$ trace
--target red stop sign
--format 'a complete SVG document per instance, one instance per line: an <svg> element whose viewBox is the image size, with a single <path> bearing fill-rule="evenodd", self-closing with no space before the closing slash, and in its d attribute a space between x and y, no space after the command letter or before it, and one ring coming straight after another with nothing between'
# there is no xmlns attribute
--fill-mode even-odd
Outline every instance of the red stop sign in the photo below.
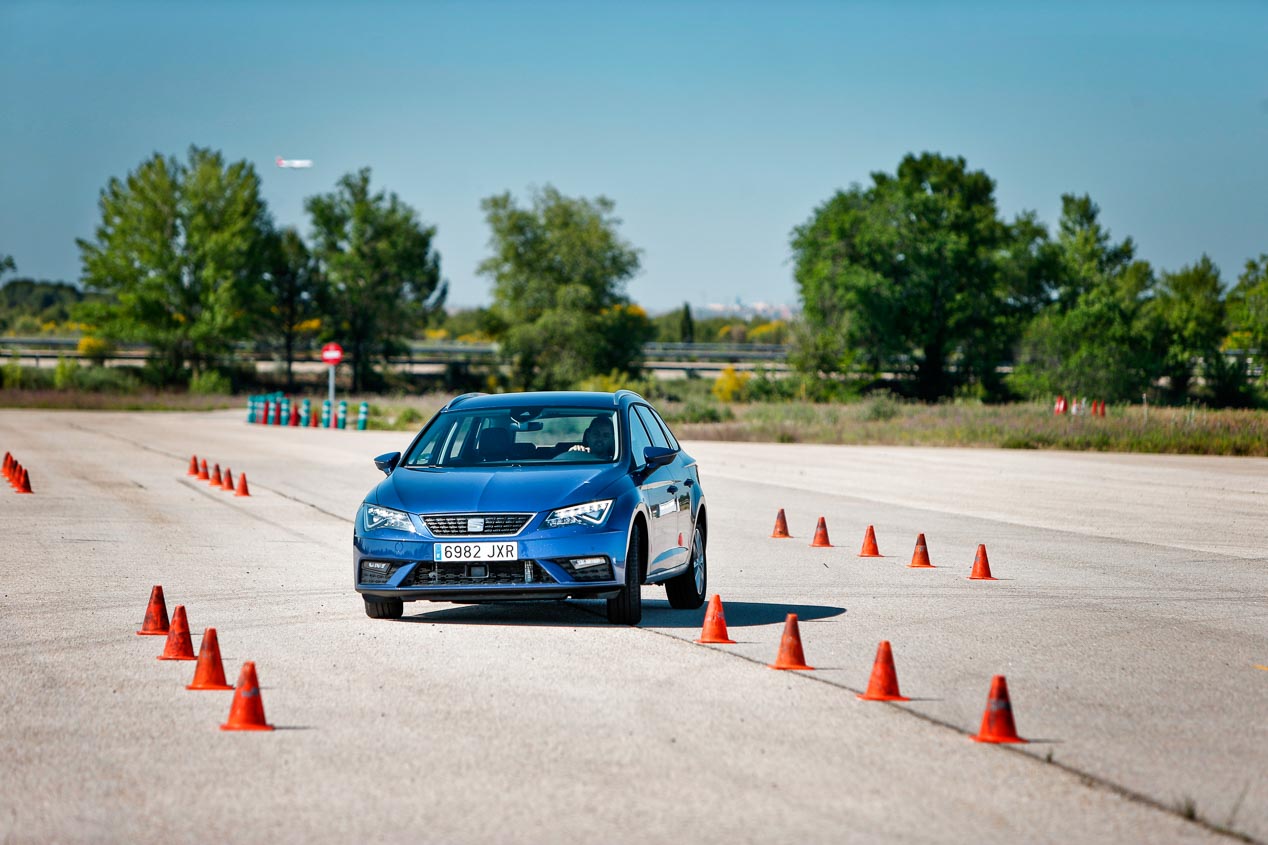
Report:
<svg viewBox="0 0 1268 845"><path fill-rule="evenodd" d="M336 343L328 343L322 347L321 355L323 362L331 366L337 365L341 362L343 355L343 350L341 346Z"/></svg>

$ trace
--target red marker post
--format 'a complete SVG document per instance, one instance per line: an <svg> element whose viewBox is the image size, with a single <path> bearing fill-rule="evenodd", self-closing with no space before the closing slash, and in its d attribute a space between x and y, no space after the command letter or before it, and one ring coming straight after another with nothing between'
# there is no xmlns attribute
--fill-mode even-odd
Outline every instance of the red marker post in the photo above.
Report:
<svg viewBox="0 0 1268 845"><path fill-rule="evenodd" d="M335 376L336 366L342 361L343 349L339 344L331 342L323 346L321 353L322 361L328 365L328 395L333 417L333 409L335 405Z"/></svg>

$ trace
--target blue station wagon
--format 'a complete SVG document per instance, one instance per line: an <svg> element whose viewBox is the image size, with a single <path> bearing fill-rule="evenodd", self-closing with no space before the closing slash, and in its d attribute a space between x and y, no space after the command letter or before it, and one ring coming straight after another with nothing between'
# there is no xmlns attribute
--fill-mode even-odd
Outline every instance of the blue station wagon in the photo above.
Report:
<svg viewBox="0 0 1268 845"><path fill-rule="evenodd" d="M609 622L636 625L642 617L641 586L663 583L671 607L692 610L702 605L707 587L707 510L696 462L686 454L660 415L638 394L624 390L615 392L534 392L491 395L467 394L453 399L425 425L406 450L378 456L374 462L387 476L368 493L357 514L354 533L354 581L370 618L400 618L406 601L480 602L604 597Z"/></svg>

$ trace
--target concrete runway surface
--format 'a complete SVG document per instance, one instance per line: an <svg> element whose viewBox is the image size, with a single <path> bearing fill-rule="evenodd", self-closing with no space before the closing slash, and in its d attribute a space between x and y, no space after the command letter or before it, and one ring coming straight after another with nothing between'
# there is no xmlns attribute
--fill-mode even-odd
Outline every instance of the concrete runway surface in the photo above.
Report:
<svg viewBox="0 0 1268 845"><path fill-rule="evenodd" d="M734 646L695 645L703 612L670 611L660 587L645 587L642 627L610 627L598 602L471 606L412 603L401 622L368 620L351 586L351 522L359 501L379 476L369 458L406 445L406 433L271 429L243 424L241 413L137 414L0 410L0 443L29 469L35 496L0 492L0 841L548 843L552 842L1268 842L1268 460L693 442L710 510L710 591L721 594ZM157 661L163 638L136 636L152 584L164 585L169 610L185 604L194 635L216 626L231 683L244 660L255 660L272 733L221 733L233 693L185 691L194 664ZM1023 747L974 744L992 675L1006 674ZM906 705L859 702L880 639L891 640ZM191 453L248 475L253 497L239 500L184 475ZM771 672L786 612L798 612L810 673ZM986 543L997 583L966 580L977 543ZM925 532L935 570L907 569L917 532ZM856 557L867 524L874 524L883 560ZM835 549L808 548L817 517L824 515ZM779 507L785 508L794 540L768 538Z"/></svg>

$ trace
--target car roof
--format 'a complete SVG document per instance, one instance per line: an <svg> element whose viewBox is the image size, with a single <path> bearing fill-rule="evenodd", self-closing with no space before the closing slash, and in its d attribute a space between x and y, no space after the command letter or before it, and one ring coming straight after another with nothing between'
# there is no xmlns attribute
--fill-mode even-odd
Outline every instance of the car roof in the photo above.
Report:
<svg viewBox="0 0 1268 845"><path fill-rule="evenodd" d="M494 410L547 405L599 409L614 409L628 402L643 399L637 394L628 390L619 390L615 392L563 391L545 391L492 394L475 393L462 395L450 401L443 410Z"/></svg>

